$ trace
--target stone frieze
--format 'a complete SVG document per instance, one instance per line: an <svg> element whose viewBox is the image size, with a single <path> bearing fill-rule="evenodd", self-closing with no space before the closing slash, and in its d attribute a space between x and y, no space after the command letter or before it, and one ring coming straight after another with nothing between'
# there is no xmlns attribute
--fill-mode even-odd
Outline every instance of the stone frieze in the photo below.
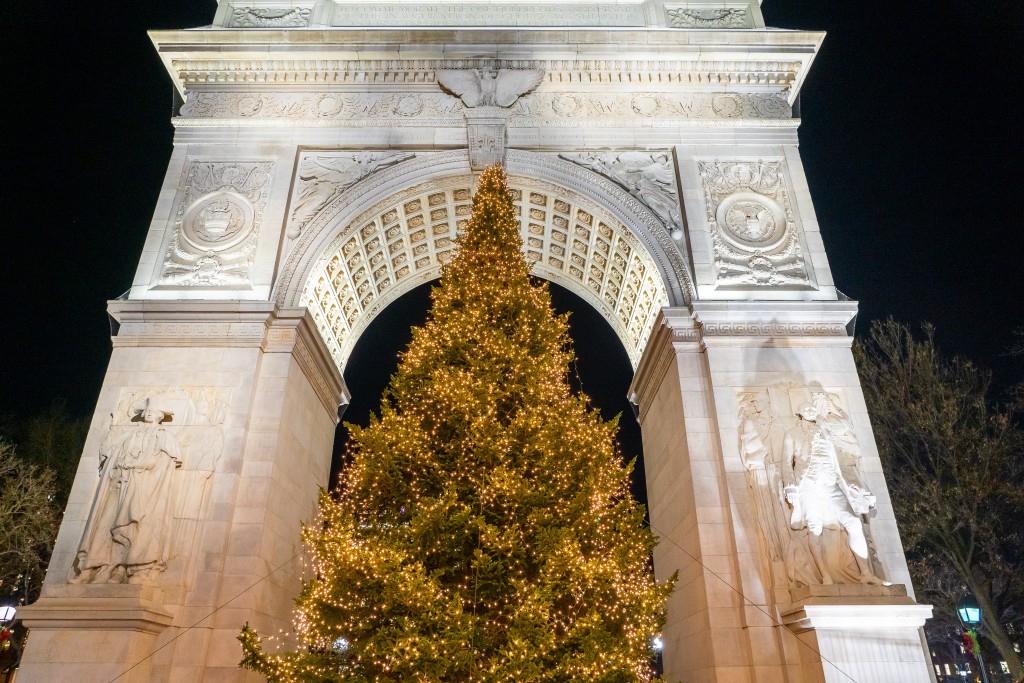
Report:
<svg viewBox="0 0 1024 683"><path fill-rule="evenodd" d="M384 125L463 126L465 106L459 98L445 93L349 93L335 92L303 93L203 91L190 93L177 121L179 126L208 121L308 122L314 125L345 126ZM590 92L535 92L521 97L511 106L508 125L512 127L543 125L577 125L580 119L611 123L628 121L630 125L696 119L727 121L756 119L787 120L792 118L792 109L783 94L712 93L652 93L610 94Z"/></svg>

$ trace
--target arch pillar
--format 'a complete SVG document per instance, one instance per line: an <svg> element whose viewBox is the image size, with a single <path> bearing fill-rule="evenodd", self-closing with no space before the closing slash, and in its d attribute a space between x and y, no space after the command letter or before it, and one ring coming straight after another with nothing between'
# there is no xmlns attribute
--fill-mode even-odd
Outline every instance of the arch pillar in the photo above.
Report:
<svg viewBox="0 0 1024 683"><path fill-rule="evenodd" d="M314 518L319 487L327 486L339 405L347 404L348 392L305 308L282 308L267 302L218 301L172 302L118 300L108 304L114 328L112 355L40 600L18 612L32 632L19 675L24 681L66 681L70 671L79 683L106 683L125 673L118 681L256 679L238 669L237 635L241 624L248 621L265 633L289 628L293 601L300 588L302 542L297 533L301 523ZM159 585L70 583L76 557L104 471L97 456L112 436L140 427L126 419L125 406L147 398L152 405L175 413L164 429L182 446L173 525L177 541L186 549L171 556ZM198 449L199 440L213 448Z"/></svg>
<svg viewBox="0 0 1024 683"><path fill-rule="evenodd" d="M928 680L931 676L921 629L932 607L916 604L854 363L848 326L857 312L856 301L825 302L694 302L691 306L663 308L639 365L629 393L642 429L651 526L659 540L654 556L655 576L662 582L678 571L677 587L669 600L663 636L665 679L695 681L844 681L848 680L897 681ZM741 453L741 401L762 391L777 407L822 392L842 404L860 438L861 464L865 482L878 499L877 509L865 519L874 551L872 569L892 586L833 585L799 586L787 575L787 560L772 553L772 535L793 533L789 542L799 542L799 532L774 527L758 494L759 481Z"/></svg>

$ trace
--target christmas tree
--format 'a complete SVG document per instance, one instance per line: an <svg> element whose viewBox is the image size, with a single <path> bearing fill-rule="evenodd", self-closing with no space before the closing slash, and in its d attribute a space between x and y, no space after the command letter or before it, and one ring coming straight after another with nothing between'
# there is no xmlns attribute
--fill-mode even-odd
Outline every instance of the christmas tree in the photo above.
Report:
<svg viewBox="0 0 1024 683"><path fill-rule="evenodd" d="M271 652L248 625L242 632L243 666L265 674L269 681L512 681L651 681L652 642L661 627L669 585L655 583L648 561L655 541L627 487L631 466L623 466L615 444L616 421L606 422L567 384L571 354L566 319L552 314L547 287L531 282L511 197L500 166L483 172L457 255L443 268L426 325L417 329L380 406L380 414L365 428L351 427L350 458L336 497L321 495L321 520L303 529L314 571L297 601L296 631L305 647L298 652Z"/></svg>

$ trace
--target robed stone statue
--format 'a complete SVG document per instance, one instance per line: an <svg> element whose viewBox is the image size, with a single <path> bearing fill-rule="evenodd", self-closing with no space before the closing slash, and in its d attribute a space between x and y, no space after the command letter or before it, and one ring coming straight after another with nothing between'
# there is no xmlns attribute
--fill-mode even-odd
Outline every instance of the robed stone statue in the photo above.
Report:
<svg viewBox="0 0 1024 683"><path fill-rule="evenodd" d="M74 565L75 575L70 581L74 583L143 583L155 572L164 571L170 553L174 510L174 471L183 464L180 449L175 437L161 425L173 417L173 412L147 399L135 404L132 409L135 414L134 425L118 435L112 432L100 449L100 482L91 513Z"/></svg>

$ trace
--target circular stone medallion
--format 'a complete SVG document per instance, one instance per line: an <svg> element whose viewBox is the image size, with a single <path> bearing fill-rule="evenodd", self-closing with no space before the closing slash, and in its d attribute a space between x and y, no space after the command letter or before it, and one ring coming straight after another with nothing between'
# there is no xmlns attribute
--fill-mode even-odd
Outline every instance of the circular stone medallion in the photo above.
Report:
<svg viewBox="0 0 1024 683"><path fill-rule="evenodd" d="M314 101L312 106L313 114L321 118L331 118L341 116L346 107L346 102L342 97L332 94L323 94Z"/></svg>
<svg viewBox="0 0 1024 683"><path fill-rule="evenodd" d="M422 99L414 95L405 95L398 100L394 108L394 113L399 116L408 117L416 116L421 113L424 107Z"/></svg>
<svg viewBox="0 0 1024 683"><path fill-rule="evenodd" d="M551 105L554 112L558 115L564 117L570 117L579 113L582 109L582 102L576 97L569 94L560 94L553 99Z"/></svg>
<svg viewBox="0 0 1024 683"><path fill-rule="evenodd" d="M247 94L241 96L234 102L233 109L238 116L245 117L253 116L259 113L263 106L263 102L261 97Z"/></svg>
<svg viewBox="0 0 1024 683"><path fill-rule="evenodd" d="M639 93L633 96L631 102L631 107L636 114L646 117L651 117L658 113L661 107L661 102L657 96Z"/></svg>
<svg viewBox="0 0 1024 683"><path fill-rule="evenodd" d="M716 217L724 238L736 246L746 249L764 250L773 248L782 242L787 233L785 212L778 203L765 196L754 193L736 193L726 198L718 208Z"/></svg>
<svg viewBox="0 0 1024 683"><path fill-rule="evenodd" d="M221 191L204 196L192 204L185 212L182 223L182 233L186 240L199 249L221 251L240 244L251 233L254 223L254 208L243 196L233 192Z"/></svg>

